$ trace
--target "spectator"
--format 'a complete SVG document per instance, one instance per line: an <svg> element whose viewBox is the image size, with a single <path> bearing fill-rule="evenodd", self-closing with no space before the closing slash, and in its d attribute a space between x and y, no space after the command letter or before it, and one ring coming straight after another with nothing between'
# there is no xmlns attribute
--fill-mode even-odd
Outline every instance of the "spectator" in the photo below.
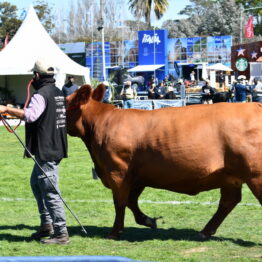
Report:
<svg viewBox="0 0 262 262"><path fill-rule="evenodd" d="M155 99L156 97L156 86L157 85L153 84L148 88L148 98L151 99Z"/></svg>
<svg viewBox="0 0 262 262"><path fill-rule="evenodd" d="M202 97L201 99L203 104L213 104L212 98L213 98L214 93L215 93L213 88L210 85L209 81L207 80L206 79L205 84L202 88L202 94L201 92Z"/></svg>
<svg viewBox="0 0 262 262"><path fill-rule="evenodd" d="M68 78L68 82L63 86L62 91L65 97L69 96L71 94L77 90L78 88L79 87L75 84L74 83L74 78L73 76L69 76Z"/></svg>
<svg viewBox="0 0 262 262"><path fill-rule="evenodd" d="M108 81L104 81L103 83L105 87L106 91L105 89L105 92L103 100L104 103L110 103L112 98L112 91Z"/></svg>
<svg viewBox="0 0 262 262"><path fill-rule="evenodd" d="M261 96L262 90L262 83L260 78L254 78L253 85L253 101L256 102L262 102L262 94ZM260 96L259 94L260 92Z"/></svg>
<svg viewBox="0 0 262 262"><path fill-rule="evenodd" d="M190 80L192 84L195 84L196 79L195 78L195 71L192 71L190 74Z"/></svg>
<svg viewBox="0 0 262 262"><path fill-rule="evenodd" d="M246 86L244 82L245 78L244 76L239 76L235 85L235 101L238 102L244 103L247 102L247 94L249 94L251 93L250 89Z"/></svg>
<svg viewBox="0 0 262 262"><path fill-rule="evenodd" d="M161 82L156 88L155 94L155 98L158 99L164 99L165 93L166 95L166 90L164 86L164 82Z"/></svg>
<svg viewBox="0 0 262 262"><path fill-rule="evenodd" d="M223 73L224 72L220 72L220 74L218 76L219 87L222 88L224 87L225 81L225 77Z"/></svg>
<svg viewBox="0 0 262 262"><path fill-rule="evenodd" d="M158 84L158 79L154 77L156 76L152 75L151 78L148 83L148 87L151 87L153 83L154 84L157 86Z"/></svg>
<svg viewBox="0 0 262 262"><path fill-rule="evenodd" d="M185 88L189 88L190 84L190 83L186 78L184 81Z"/></svg>
<svg viewBox="0 0 262 262"><path fill-rule="evenodd" d="M168 83L166 87L166 90L165 99L175 99L176 97L175 93L174 92L174 88L172 83Z"/></svg>
<svg viewBox="0 0 262 262"><path fill-rule="evenodd" d="M132 85L131 81L126 81L125 83L124 81L124 86L121 91L120 94L121 99L124 101L124 108L131 108L133 107L134 99L138 98L137 97L137 94L136 89L132 87Z"/></svg>

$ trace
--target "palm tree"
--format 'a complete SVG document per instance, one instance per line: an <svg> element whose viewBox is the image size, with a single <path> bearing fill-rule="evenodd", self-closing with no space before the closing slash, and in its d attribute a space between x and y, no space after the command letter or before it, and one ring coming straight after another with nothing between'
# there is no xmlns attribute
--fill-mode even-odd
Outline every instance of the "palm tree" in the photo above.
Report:
<svg viewBox="0 0 262 262"><path fill-rule="evenodd" d="M157 19L160 19L163 15L167 9L169 4L168 1L169 0L130 0L128 1L129 5L129 8L135 17L139 18L144 17L147 24L150 29L151 25L151 10L153 7L155 15Z"/></svg>

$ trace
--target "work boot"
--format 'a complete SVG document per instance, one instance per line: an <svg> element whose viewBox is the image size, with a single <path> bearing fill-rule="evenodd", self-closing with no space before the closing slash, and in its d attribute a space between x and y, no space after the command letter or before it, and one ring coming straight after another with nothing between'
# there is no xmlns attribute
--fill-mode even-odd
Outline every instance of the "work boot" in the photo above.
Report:
<svg viewBox="0 0 262 262"><path fill-rule="evenodd" d="M50 239L42 239L40 242L40 243L45 244L69 244L70 242L68 233L60 233L62 234L53 235L55 236L48 238Z"/></svg>
<svg viewBox="0 0 262 262"><path fill-rule="evenodd" d="M46 237L50 237L54 234L53 225L51 224L42 224L37 231L38 232L36 232L31 235L31 239L32 238L36 240L40 240L42 238Z"/></svg>

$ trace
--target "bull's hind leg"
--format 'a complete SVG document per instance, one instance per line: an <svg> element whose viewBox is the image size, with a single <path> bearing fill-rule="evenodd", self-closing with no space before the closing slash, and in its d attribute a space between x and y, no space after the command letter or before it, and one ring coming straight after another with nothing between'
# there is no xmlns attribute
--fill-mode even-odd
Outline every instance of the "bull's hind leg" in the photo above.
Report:
<svg viewBox="0 0 262 262"><path fill-rule="evenodd" d="M251 179L247 183L248 186L251 190L254 195L259 201L262 206L262 174L259 176L257 176Z"/></svg>
<svg viewBox="0 0 262 262"><path fill-rule="evenodd" d="M131 190L128 201L128 206L133 213L135 218L136 223L142 225L149 227L154 229L157 228L156 220L155 218L151 218L144 214L140 209L138 205L138 199L144 189L144 187L138 187L140 188L135 188Z"/></svg>
<svg viewBox="0 0 262 262"><path fill-rule="evenodd" d="M215 234L217 229L226 217L241 200L241 188L243 187L236 187L238 188L232 187L230 187L225 188L221 188L221 196L217 212L214 215L208 223L204 228L199 234L199 236L203 239L207 239L211 237L211 235Z"/></svg>

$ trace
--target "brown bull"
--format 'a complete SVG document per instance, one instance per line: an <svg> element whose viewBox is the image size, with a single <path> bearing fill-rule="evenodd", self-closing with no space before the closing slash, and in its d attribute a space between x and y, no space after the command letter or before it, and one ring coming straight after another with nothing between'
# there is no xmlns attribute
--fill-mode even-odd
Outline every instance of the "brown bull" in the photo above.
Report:
<svg viewBox="0 0 262 262"><path fill-rule="evenodd" d="M212 105L203 105L153 110L119 109L109 104L101 103L104 91L104 85L99 85L94 91L90 86L86 85L81 87L78 91L67 98L68 105L67 114L69 135L80 137L86 145L94 162L96 171L105 186L112 190L116 214L113 228L108 237L113 238L117 237L124 227L125 208L130 207L138 224L156 228L156 220L143 214L138 205L138 199L145 187L150 187L169 190L190 195L195 195L202 191L220 188L221 192L221 197L218 210L199 235L204 239L214 234L224 219L241 200L241 186L245 182L262 205L262 104L256 103L240 104L223 103Z"/></svg>

